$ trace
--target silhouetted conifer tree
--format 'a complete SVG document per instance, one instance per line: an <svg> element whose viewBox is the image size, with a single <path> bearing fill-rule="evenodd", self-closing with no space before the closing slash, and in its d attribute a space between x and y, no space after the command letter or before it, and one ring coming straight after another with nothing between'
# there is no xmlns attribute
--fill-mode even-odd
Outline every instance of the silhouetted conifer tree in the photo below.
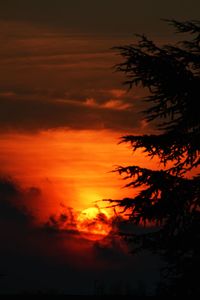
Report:
<svg viewBox="0 0 200 300"><path fill-rule="evenodd" d="M148 102L148 108L144 113L144 117L147 122L153 122L158 130L156 134L148 135L130 135L122 137L121 142L130 143L133 150L143 149L150 158L158 157L163 166L162 170L152 170L135 166L118 167L116 171L125 176L128 181L127 187L138 187L143 188L136 197L119 200L110 200L112 205L120 207L129 214L130 221L136 224L151 222L157 225L157 230L141 235L133 236L134 240L140 243L140 247L153 249L163 255L168 261L169 268L165 269L167 280L162 283L159 290L160 294L176 296L200 295L200 288L198 274L200 266L200 176L194 176L192 171L200 165L200 110L199 106L200 100L200 25L199 21L181 22L171 20L167 22L175 27L177 32L185 35L185 40L174 45L159 46L144 36L138 36L138 43L113 48L121 54L124 61L116 66L116 70L125 73L126 79L125 84L132 88L136 86L141 86L149 91L149 96L145 97L144 101Z"/></svg>

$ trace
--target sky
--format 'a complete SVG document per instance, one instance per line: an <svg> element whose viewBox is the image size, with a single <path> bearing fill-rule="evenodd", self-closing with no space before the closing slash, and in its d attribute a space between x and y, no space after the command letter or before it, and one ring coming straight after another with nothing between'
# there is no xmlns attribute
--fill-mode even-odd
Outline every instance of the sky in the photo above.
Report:
<svg viewBox="0 0 200 300"><path fill-rule="evenodd" d="M140 111L145 107L141 100L145 92L139 88L129 91L122 84L124 78L121 74L114 72L114 65L122 61L111 47L135 42L135 33L144 33L159 43L166 43L174 38L173 31L162 19L194 20L199 18L200 1L196 0L186 1L131 0L117 1L68 0L18 1L5 0L0 1L0 37L1 41L0 56L0 156L0 219L1 229L0 242L3 246L0 252L1 261L0 266L0 286L4 292L10 291L19 292L30 290L47 290L51 287L67 293L91 293L96 283L96 288L128 284L134 286L129 276L135 278L136 285L144 281L146 285L152 286L158 275L155 265L157 258L144 255L136 259L129 255L130 250L121 239L109 235L109 229L118 230L122 223L114 223L113 212L95 208L96 201L110 198L119 199L133 195L135 191L123 188L125 183L117 174L111 172L117 165L138 164L147 167L155 167L155 163L144 158L140 151L133 155L128 145L118 145L119 139L124 134L140 134L153 132L151 127L144 122ZM107 235L100 238L81 233L84 228L95 230L108 230ZM92 213L100 227L91 225L84 218ZM65 284L65 278L71 278L69 284ZM149 273L154 274L149 284ZM113 282L108 281L113 275ZM52 273L53 268L58 273Z"/></svg>

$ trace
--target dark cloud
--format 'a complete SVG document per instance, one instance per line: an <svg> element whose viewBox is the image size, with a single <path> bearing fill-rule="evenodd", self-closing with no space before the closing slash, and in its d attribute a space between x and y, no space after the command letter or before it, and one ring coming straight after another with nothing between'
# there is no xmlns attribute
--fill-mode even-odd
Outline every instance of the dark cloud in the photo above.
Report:
<svg viewBox="0 0 200 300"><path fill-rule="evenodd" d="M27 211L25 208L20 205L20 203L22 199L25 195L22 191L20 187L13 181L10 179L4 178L0 178L0 224L3 220L3 222L10 222L16 224L17 226L23 224L29 224L32 217ZM28 191L28 194L32 193L32 191Z"/></svg>
<svg viewBox="0 0 200 300"><path fill-rule="evenodd" d="M131 0L121 1L111 0L107 1L77 0L72 1L36 0L20 0L16 2L9 0L0 2L0 16L1 28L0 33L2 40L0 52L1 73L0 80L0 130L35 131L62 127L76 129L109 129L130 131L141 127L140 121L141 115L137 114L138 108L134 106L134 109L120 109L131 102L131 97L127 96L117 102L116 98L112 98L108 91L120 85L124 78L114 75L111 70L112 66L119 61L109 49L113 46L132 42L132 35L136 32L149 32L158 34L166 32L167 25L161 23L160 18L196 18L200 7L199 0L186 1L170 0L165 3L157 0L136 2ZM97 105L84 106L82 102L92 98ZM57 99L72 101L57 102ZM83 31L90 34L82 35ZM101 91L107 89L107 94Z"/></svg>
<svg viewBox="0 0 200 300"><path fill-rule="evenodd" d="M127 285L134 291L137 287L139 281L143 282L149 293L153 292L154 284L158 279L158 268L154 269L154 265L160 266L159 259L151 256L141 254L141 256L136 258L129 254L129 249L122 239L111 235L100 241L94 242L85 239L76 229L74 214L73 210L62 205L63 213L57 216L51 216L48 223L44 226L30 226L31 219L31 215L24 211L18 203L20 198L32 197L32 200L39 195L41 195L41 191L36 187L32 187L28 189L24 190L15 182L8 178L1 178L0 183L0 245L0 274L4 275L0 280L0 293L14 294L21 293L56 293L78 295L98 294L100 286L104 289L104 293L112 293L119 282L125 288L124 292L127 292ZM107 222L104 215L99 214L98 218L103 222ZM151 279L148 278L151 272Z"/></svg>
<svg viewBox="0 0 200 300"><path fill-rule="evenodd" d="M27 100L1 98L0 105L0 124L1 130L32 131L38 131L59 128L82 129L103 129L124 130L128 130L140 127L141 115L135 111L133 116L133 109L120 109L120 106L116 107L111 106L116 104L119 105L123 105L123 102L110 102L111 107L104 105L92 105L88 105L85 98L85 102L70 100L55 100L49 99L43 100L25 99Z"/></svg>
<svg viewBox="0 0 200 300"><path fill-rule="evenodd" d="M56 215L54 214L49 217L48 221L44 224L44 228L51 231L58 232L61 230L65 230L65 232L72 233L77 235L78 234L79 236L79 232L77 230L76 218L75 217L74 211L72 208L60 205L63 210L64 211L60 214Z"/></svg>
<svg viewBox="0 0 200 300"><path fill-rule="evenodd" d="M57 1L51 0L45 0L41 1L37 0L29 0L28 2L24 0L20 0L15 3L11 0L1 1L0 8L0 18L16 20L21 20L38 23L47 24L55 28L59 26L66 30L84 31L94 33L113 33L117 34L122 33L131 33L134 31L155 30L159 31L163 28L161 22L158 21L162 18L197 18L199 17L198 13L200 5L198 0L193 0L189 1L185 0L169 0L165 2L162 2L158 0L148 1L144 0L138 1L127 0L123 1L113 0L106 1L80 0L72 0L68 1L62 0Z"/></svg>

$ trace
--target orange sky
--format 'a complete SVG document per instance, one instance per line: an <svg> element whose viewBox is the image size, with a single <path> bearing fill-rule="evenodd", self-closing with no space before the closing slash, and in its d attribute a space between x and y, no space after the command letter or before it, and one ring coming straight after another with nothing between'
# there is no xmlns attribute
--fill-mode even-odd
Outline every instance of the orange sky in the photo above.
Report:
<svg viewBox="0 0 200 300"><path fill-rule="evenodd" d="M125 165L135 163L141 163L143 160L142 156L138 154L134 155L134 159L131 151L127 145L117 145L120 135L119 133L108 131L68 131L59 130L55 131L48 131L30 135L26 134L3 134L0 139L1 146L0 151L1 173L10 175L20 183L24 188L37 187L42 190L42 196L27 205L33 209L37 217L47 218L51 214L55 213L61 210L60 203L73 208L78 211L93 206L93 202L99 200L107 198L119 198L131 195L132 191L121 188L126 184L124 183L118 174L110 173L117 165Z"/></svg>

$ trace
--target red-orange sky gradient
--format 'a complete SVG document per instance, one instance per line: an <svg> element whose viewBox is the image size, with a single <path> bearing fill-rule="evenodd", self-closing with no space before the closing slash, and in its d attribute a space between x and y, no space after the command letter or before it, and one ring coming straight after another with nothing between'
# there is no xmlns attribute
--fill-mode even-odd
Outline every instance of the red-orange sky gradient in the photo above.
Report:
<svg viewBox="0 0 200 300"><path fill-rule="evenodd" d="M62 211L62 205L74 208L75 210L79 211L95 205L95 201L112 198L116 200L135 193L129 189L123 189L125 183L118 174L109 172L115 169L116 165L132 164L133 161L138 164L144 165L144 159L140 153L133 155L130 149L127 145L118 145L119 137L119 133L108 131L88 131L58 130L56 131L48 131L30 135L20 134L3 134L0 139L1 145L0 153L1 167L1 173L12 176L24 189L31 187L36 187L42 190L42 195L34 200L28 203L28 207L32 209L36 217L41 221L50 215ZM146 163L151 165L151 162L146 161ZM99 203L100 206L106 205L102 203Z"/></svg>
<svg viewBox="0 0 200 300"><path fill-rule="evenodd" d="M139 90L130 93L122 87L123 78L114 72L112 68L120 59L110 48L117 44L131 42L130 38L85 35L66 33L40 25L34 25L27 22L15 21L1 21L0 35L5 41L0 50L1 57L0 92L1 101L0 120L1 131L0 144L1 176L10 176L24 188L35 187L41 190L41 196L29 202L28 207L41 222L51 214L59 212L61 204L70 207L76 211L80 211L93 205L95 201L107 198L119 198L130 195L130 191L121 188L124 184L117 174L109 173L117 165L132 164L132 152L126 145L117 146L120 136L126 133L140 133L148 129L146 124L142 121L139 111L142 105L134 103L143 93ZM135 163L139 163L143 159L140 154L135 156Z"/></svg>
<svg viewBox="0 0 200 300"><path fill-rule="evenodd" d="M129 155L126 160L130 162L131 158L130 152L124 147L117 146L117 135L111 132L103 131L66 131L58 130L29 135L24 135L14 134L4 135L0 138L2 147L0 151L1 163L1 172L4 174L11 174L15 178L26 188L30 186L38 186L45 194L42 202L34 203L36 213L47 217L49 213L58 212L61 203L67 206L73 207L78 210L84 209L92 205L95 201L112 197L117 198L125 192L120 190L120 186L123 186L123 182L119 181L118 176L108 172L112 170L116 164L122 164L124 161L124 156Z"/></svg>

